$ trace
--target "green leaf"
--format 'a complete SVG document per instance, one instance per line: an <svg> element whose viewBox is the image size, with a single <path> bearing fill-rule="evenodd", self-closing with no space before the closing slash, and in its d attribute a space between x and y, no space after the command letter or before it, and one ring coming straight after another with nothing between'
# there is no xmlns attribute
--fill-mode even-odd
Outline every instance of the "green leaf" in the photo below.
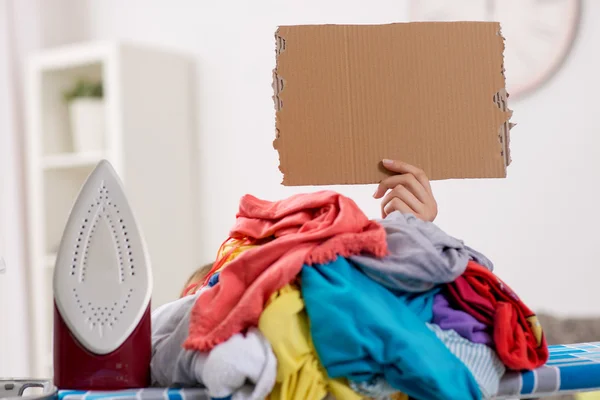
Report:
<svg viewBox="0 0 600 400"><path fill-rule="evenodd" d="M64 92L63 97L66 102L70 102L78 98L103 98L103 87L102 82L97 82L83 79L79 79L76 83L71 89Z"/></svg>

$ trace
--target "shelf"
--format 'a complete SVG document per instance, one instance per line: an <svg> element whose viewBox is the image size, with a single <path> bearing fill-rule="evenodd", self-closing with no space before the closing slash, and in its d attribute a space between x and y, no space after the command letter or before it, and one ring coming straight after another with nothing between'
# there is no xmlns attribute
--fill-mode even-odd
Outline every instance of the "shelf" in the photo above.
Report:
<svg viewBox="0 0 600 400"><path fill-rule="evenodd" d="M58 169L76 168L95 165L107 156L103 152L91 152L87 153L67 153L43 156L42 163L44 170Z"/></svg>
<svg viewBox="0 0 600 400"><path fill-rule="evenodd" d="M60 70L104 62L118 50L118 46L108 43L99 42L95 43L73 44L33 57L32 64L37 70Z"/></svg>
<svg viewBox="0 0 600 400"><path fill-rule="evenodd" d="M41 143L41 153L45 156L75 152L69 105L64 98L65 92L73 89L77 82L83 79L93 82L101 82L105 85L104 64L100 62L88 64L78 64L63 68L39 70L37 74L39 95L37 114L36 118L39 124ZM109 104L107 99L107 108Z"/></svg>

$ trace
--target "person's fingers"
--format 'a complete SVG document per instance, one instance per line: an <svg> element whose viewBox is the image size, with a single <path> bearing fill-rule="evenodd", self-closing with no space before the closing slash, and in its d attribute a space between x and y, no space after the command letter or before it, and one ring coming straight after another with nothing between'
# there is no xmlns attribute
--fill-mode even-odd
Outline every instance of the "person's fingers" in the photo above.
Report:
<svg viewBox="0 0 600 400"><path fill-rule="evenodd" d="M395 198L399 199L411 209L413 214L420 214L424 212L425 206L411 191L402 185L399 185L387 193L382 202L382 208L385 210L388 204Z"/></svg>
<svg viewBox="0 0 600 400"><path fill-rule="evenodd" d="M374 195L375 198L381 198L389 190L401 185L411 191L414 196L418 198L422 202L426 202L431 195L423 185L418 181L416 177L408 173L403 175L397 175L386 178L380 182Z"/></svg>
<svg viewBox="0 0 600 400"><path fill-rule="evenodd" d="M428 178L424 171L410 164L398 160L394 160L384 159L382 162L384 167L390 171L395 172L401 174L411 174L429 191L431 191L430 183Z"/></svg>
<svg viewBox="0 0 600 400"><path fill-rule="evenodd" d="M378 185L373 195L373 196L375 199L379 199L383 197L387 191L388 189L388 187L384 185L382 185L383 181L381 181Z"/></svg>
<svg viewBox="0 0 600 400"><path fill-rule="evenodd" d="M399 211L404 214L410 213L411 214L415 214L415 211L411 209L408 205L398 198L394 198L382 208L382 218L384 218L390 213L394 211Z"/></svg>

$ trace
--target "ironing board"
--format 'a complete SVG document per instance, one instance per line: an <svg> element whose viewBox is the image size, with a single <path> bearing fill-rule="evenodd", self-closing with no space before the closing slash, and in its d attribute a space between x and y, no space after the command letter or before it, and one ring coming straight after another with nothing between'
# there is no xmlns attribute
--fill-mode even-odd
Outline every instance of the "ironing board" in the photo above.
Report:
<svg viewBox="0 0 600 400"><path fill-rule="evenodd" d="M501 383L497 399L527 399L548 397L554 395L588 391L600 390L600 342L550 346L550 358L546 365L536 370L522 373L510 372L506 374ZM109 392L88 392L63 390L59 391L59 400L106 400L110 399L123 400L210 400L204 389L193 388L185 389L147 388L143 389Z"/></svg>
<svg viewBox="0 0 600 400"><path fill-rule="evenodd" d="M575 344L549 346L550 356L546 365L533 371L521 373L510 372L506 374L501 383L497 399L521 398L522 399L547 397L551 395L600 390L600 342Z"/></svg>

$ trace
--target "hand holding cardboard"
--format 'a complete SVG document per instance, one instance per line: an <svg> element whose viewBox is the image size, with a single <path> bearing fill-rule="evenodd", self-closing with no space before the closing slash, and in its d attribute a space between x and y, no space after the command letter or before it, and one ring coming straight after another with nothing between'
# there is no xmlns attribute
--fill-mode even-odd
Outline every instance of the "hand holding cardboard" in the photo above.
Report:
<svg viewBox="0 0 600 400"><path fill-rule="evenodd" d="M437 204L433 194L429 180L426 174L420 169L404 162L395 160L384 159L381 164L389 171L398 174L383 179L379 184L374 194L375 199L383 198L382 203L382 218L394 211L399 211L403 213L410 213L423 220L431 222L435 220L438 211Z"/></svg>

